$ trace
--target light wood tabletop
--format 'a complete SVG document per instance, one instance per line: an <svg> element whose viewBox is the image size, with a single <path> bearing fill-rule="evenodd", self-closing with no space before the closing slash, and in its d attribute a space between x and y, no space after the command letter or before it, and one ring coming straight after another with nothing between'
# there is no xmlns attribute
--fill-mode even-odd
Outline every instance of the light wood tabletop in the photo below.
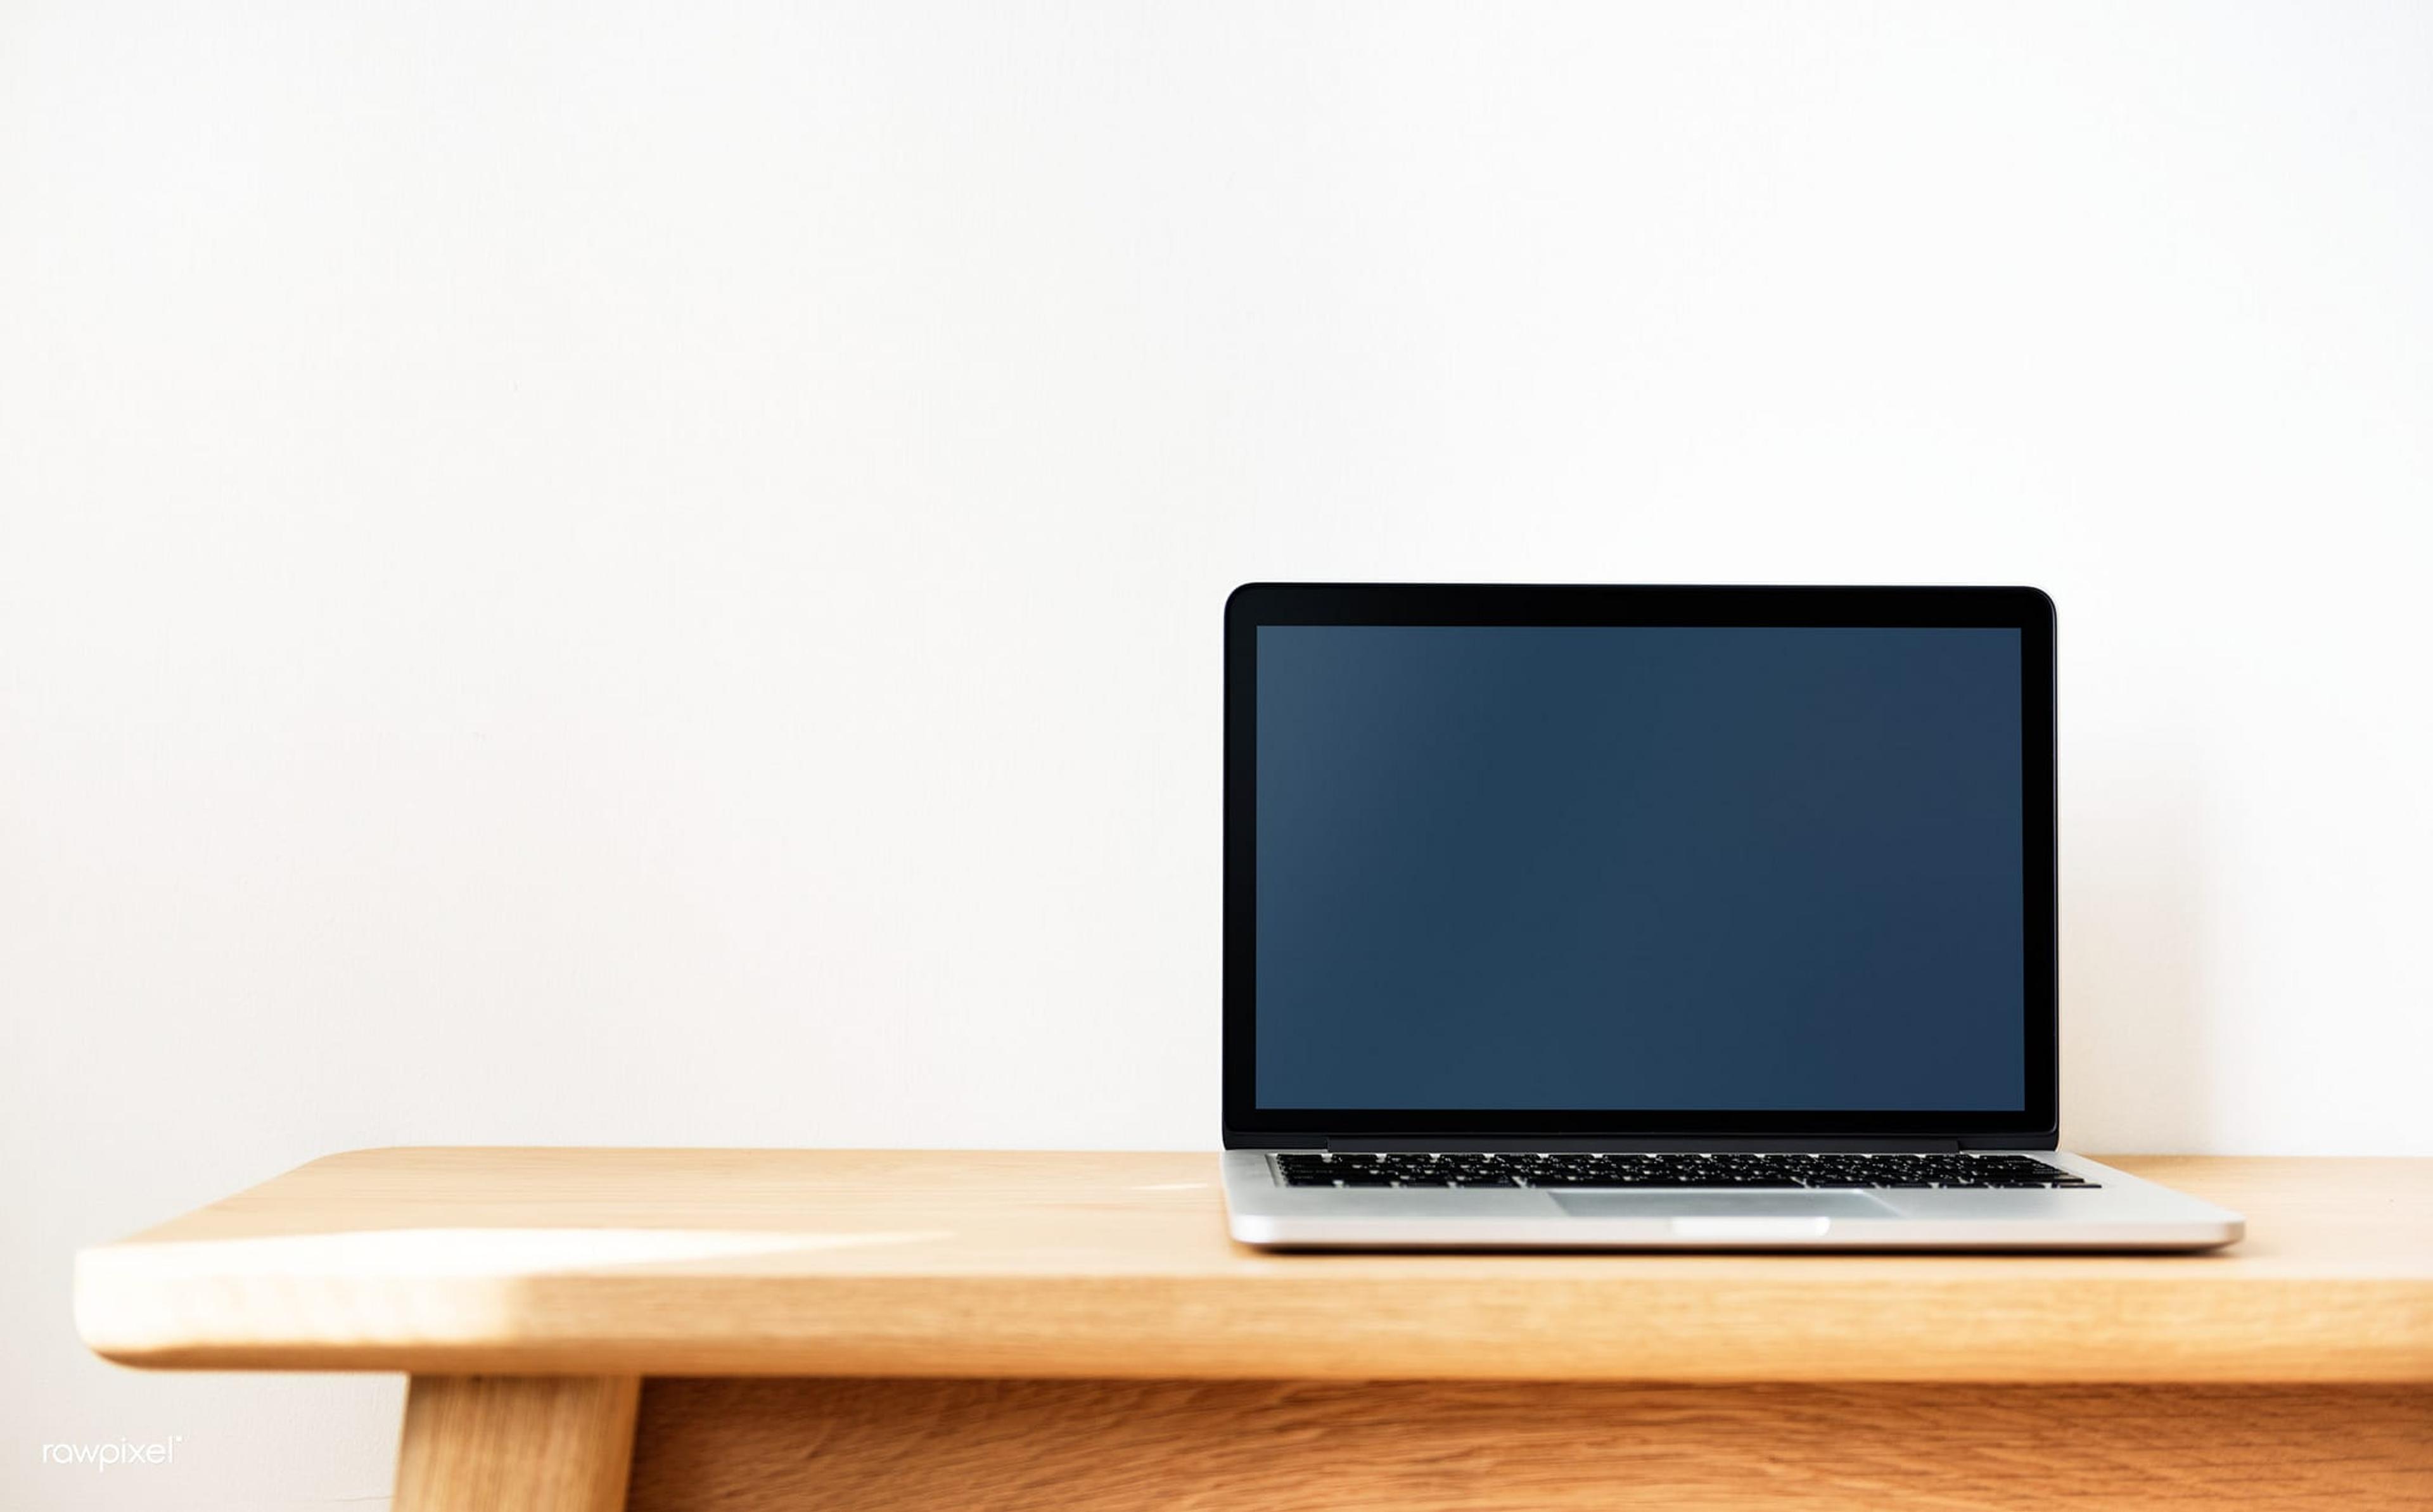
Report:
<svg viewBox="0 0 2433 1512"><path fill-rule="evenodd" d="M91 1347L127 1364L247 1368L624 1371L657 1374L1431 1377L1719 1380L2433 1380L2433 1162L2131 1159L2122 1167L2248 1214L2251 1237L2224 1252L2185 1255L1275 1254L1237 1246L1226 1236L1214 1157L1204 1154L428 1148L359 1151L327 1158L79 1260L77 1318Z"/></svg>
<svg viewBox="0 0 2433 1512"><path fill-rule="evenodd" d="M1231 1488L1206 1504L1620 1505L1601 1422L1642 1420L1642 1451L1671 1445L1669 1504L1727 1504L1745 1484L1700 1481L1700 1435L1832 1420L1854 1445L1885 1412L1909 1424L1872 1480L1800 1504L1881 1504L1917 1466L1999 1452L1998 1424L2033 1409L2092 1442L2184 1446L2209 1464L2261 1434L2364 1447L2279 1498L2432 1493L2433 1351L2433 1161L2119 1158L2124 1168L2245 1213L2249 1238L2226 1251L2182 1255L1272 1254L1228 1239L1212 1154L417 1148L337 1154L78 1259L76 1313L85 1340L107 1358L142 1367L410 1371L417 1377L400 1463L400 1507L623 1505L638 1399L641 1452L631 1505L909 1505L906 1434L961 1421L957 1449L1087 1428L1064 1470L1041 1481L988 1453L954 1472L963 1505L1087 1507L1124 1500L1141 1465L1173 1461L1179 1445L1144 1430L1369 1445L1356 1486L1282 1452L1194 1474ZM1376 1408L1442 1453L1462 1442L1492 1460L1516 1426L1461 1382L1541 1383L1528 1433L1571 1445L1528 1475L1476 1476L1458 1500L1428 1501L1397 1470ZM819 1422L824 1470L791 1493L776 1471L729 1486L712 1470L716 1444L762 1468L797 1462L803 1423ZM1973 1428L1918 1425L1926 1402L1966 1404ZM1700 1382L1742 1393L1679 1398ZM499 1479L547 1472L543 1488Z"/></svg>

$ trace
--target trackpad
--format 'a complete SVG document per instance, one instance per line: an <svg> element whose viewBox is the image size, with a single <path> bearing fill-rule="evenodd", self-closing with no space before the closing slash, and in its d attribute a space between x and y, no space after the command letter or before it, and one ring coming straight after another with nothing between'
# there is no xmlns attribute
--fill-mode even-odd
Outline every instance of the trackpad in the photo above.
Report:
<svg viewBox="0 0 2433 1512"><path fill-rule="evenodd" d="M1640 1190L1556 1191L1548 1194L1568 1215L1588 1217L1776 1219L1889 1218L1898 1215L1890 1205L1857 1191L1668 1191ZM1823 1233L1826 1223L1813 1223L1810 1232Z"/></svg>

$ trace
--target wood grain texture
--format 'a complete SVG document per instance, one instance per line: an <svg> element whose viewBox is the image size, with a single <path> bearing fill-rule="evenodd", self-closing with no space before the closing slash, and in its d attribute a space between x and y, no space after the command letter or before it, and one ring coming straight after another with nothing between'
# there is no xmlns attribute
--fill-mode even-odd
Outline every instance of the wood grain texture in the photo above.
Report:
<svg viewBox="0 0 2433 1512"><path fill-rule="evenodd" d="M394 1503L395 1512L616 1512L624 1505L639 1383L633 1378L420 1377L414 1378L408 1392Z"/></svg>
<svg viewBox="0 0 2433 1512"><path fill-rule="evenodd" d="M1453 1509L1741 1508L1756 1504L1804 1509L2258 1506L2350 1509L2433 1505L2433 1392L2390 1387L1636 1386L1606 1384L705 1380L651 1382L646 1388L630 1501L634 1512L828 1512L946 1507L980 1512L1449 1512Z"/></svg>
<svg viewBox="0 0 2433 1512"><path fill-rule="evenodd" d="M1227 1238L1214 1157L1204 1154L399 1148L330 1157L141 1235L79 1256L77 1316L88 1344L113 1360L153 1367L591 1374L1547 1379L1714 1381L2433 1382L2433 1160L2125 1159L2120 1166L2246 1213L2250 1237L2231 1250L2201 1255L1270 1254Z"/></svg>

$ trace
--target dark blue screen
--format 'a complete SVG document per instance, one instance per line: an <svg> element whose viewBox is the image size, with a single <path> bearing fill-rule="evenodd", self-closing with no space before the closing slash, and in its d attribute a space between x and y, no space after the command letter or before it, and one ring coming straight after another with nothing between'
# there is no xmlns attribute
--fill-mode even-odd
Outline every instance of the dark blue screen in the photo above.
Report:
<svg viewBox="0 0 2433 1512"><path fill-rule="evenodd" d="M2004 1111L2025 1106L2021 637L2013 629L1260 626L1256 643L1255 1101L1278 1109Z"/></svg>

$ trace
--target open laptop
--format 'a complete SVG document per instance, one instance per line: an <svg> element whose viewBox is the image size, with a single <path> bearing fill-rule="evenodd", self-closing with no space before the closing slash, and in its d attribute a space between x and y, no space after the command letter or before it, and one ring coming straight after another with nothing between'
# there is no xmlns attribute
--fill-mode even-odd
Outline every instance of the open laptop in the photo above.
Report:
<svg viewBox="0 0 2433 1512"><path fill-rule="evenodd" d="M1290 1247L2208 1248L2241 1237L2240 1215L2057 1149L2053 608L2035 589L1260 585L1236 589L1226 607L1223 1138L1231 1232L1250 1244Z"/></svg>

